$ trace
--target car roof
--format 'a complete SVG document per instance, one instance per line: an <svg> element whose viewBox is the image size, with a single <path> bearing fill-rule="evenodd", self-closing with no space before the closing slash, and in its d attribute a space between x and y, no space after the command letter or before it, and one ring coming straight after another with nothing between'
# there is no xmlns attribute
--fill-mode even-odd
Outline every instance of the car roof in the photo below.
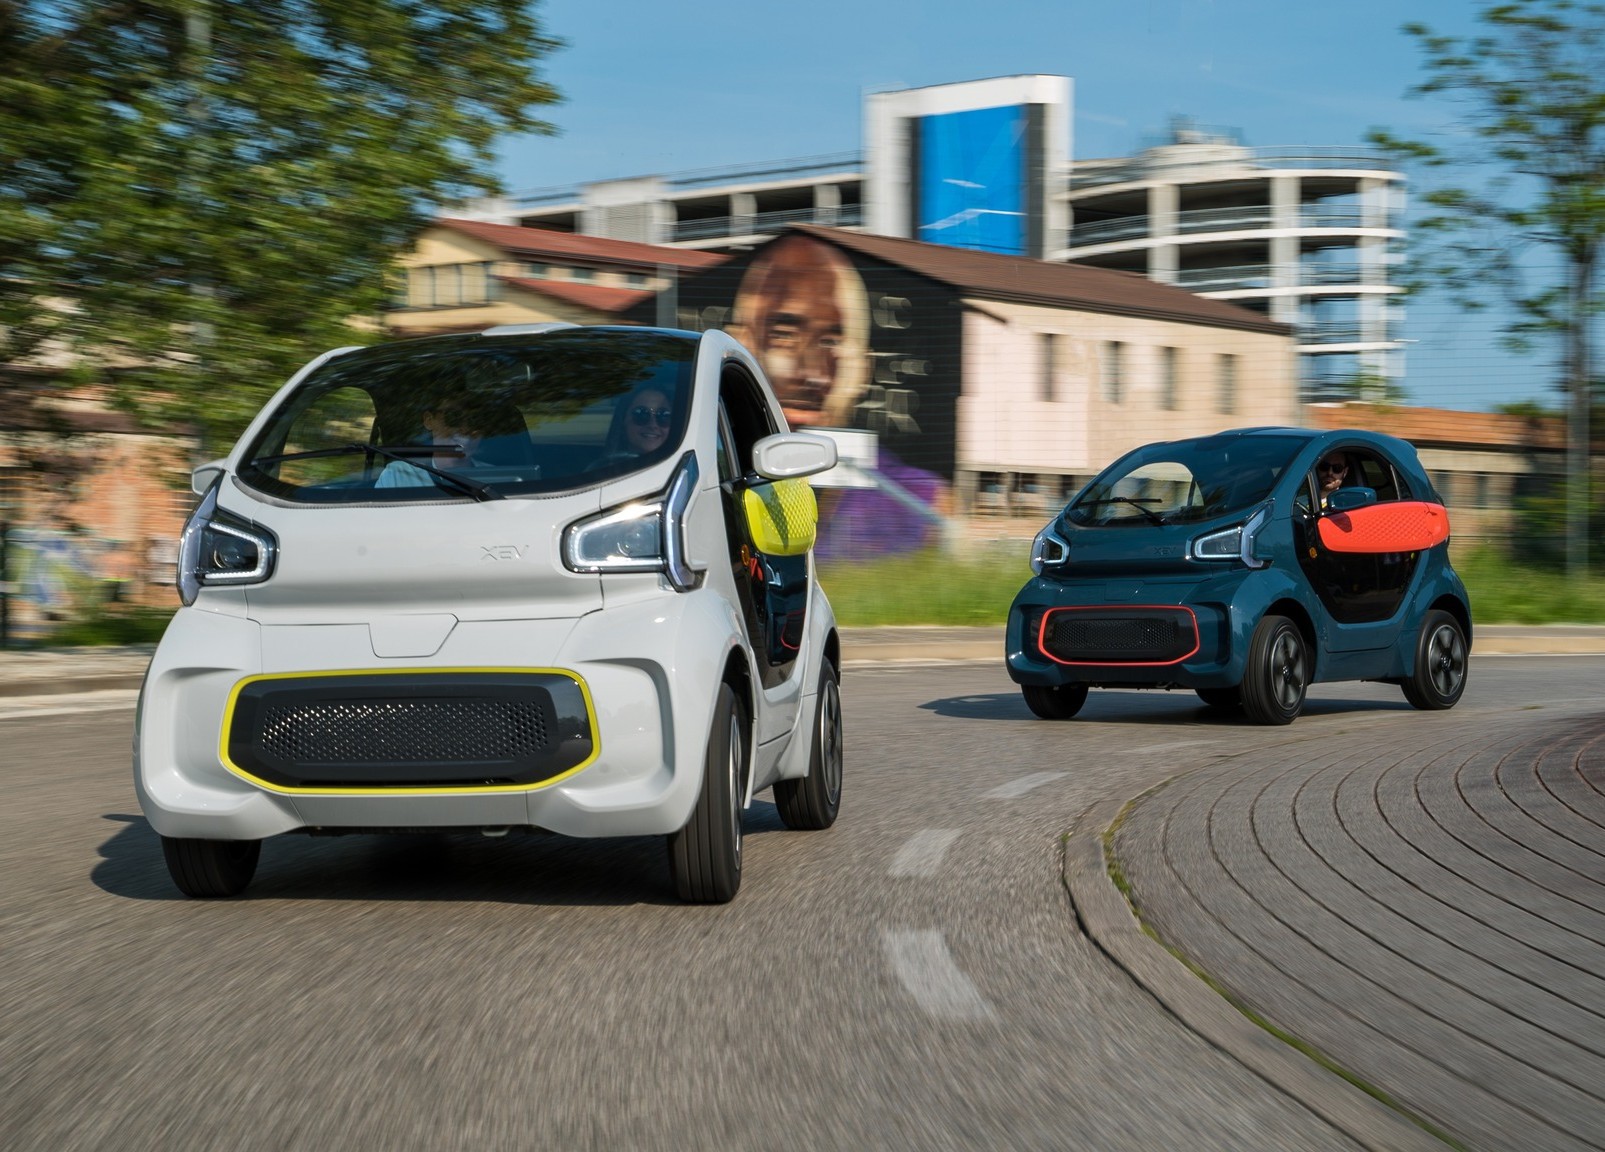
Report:
<svg viewBox="0 0 1605 1152"><path fill-rule="evenodd" d="M616 336L629 339L658 338L671 335L695 343L700 334L687 330L629 325L580 325L561 323L538 324L492 326L479 331L450 333L385 340L371 345L357 346L338 350L341 357L359 354L376 357L406 356L420 349L441 350L466 349L485 346L486 342L517 339L522 343L554 335L567 336L578 334Z"/></svg>

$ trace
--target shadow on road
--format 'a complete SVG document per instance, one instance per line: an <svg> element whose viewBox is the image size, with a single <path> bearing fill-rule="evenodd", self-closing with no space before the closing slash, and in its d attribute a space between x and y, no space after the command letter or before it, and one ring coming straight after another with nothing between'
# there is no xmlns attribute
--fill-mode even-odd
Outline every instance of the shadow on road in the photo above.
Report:
<svg viewBox="0 0 1605 1152"><path fill-rule="evenodd" d="M1143 690L1093 689L1081 711L1067 723L1174 724L1247 725L1242 709L1214 709L1204 705L1191 690ZM970 694L940 698L918 705L922 709L947 718L1055 723L1035 717L1018 692ZM1308 697L1299 721L1362 712L1395 712L1412 710L1403 699L1351 699Z"/></svg>
<svg viewBox="0 0 1605 1152"><path fill-rule="evenodd" d="M567 906L676 905L663 837L583 839L515 829L495 840L475 833L356 834L337 836L281 835L265 840L256 878L238 900L448 901ZM134 900L184 900L169 878L158 837L142 816L114 813L102 818L122 826L99 847L101 858L90 879L107 894ZM772 802L755 800L742 821L747 839L786 831Z"/></svg>

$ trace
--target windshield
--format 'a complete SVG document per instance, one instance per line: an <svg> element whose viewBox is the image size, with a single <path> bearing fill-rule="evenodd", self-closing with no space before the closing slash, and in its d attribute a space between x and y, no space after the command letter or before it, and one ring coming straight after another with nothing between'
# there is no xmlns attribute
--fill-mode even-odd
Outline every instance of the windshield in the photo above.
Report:
<svg viewBox="0 0 1605 1152"><path fill-rule="evenodd" d="M241 480L269 495L294 502L327 504L497 498L586 487L649 465L674 453L684 438L697 340L692 336L639 329L589 328L516 336L439 338L377 346L331 359L299 385L252 443L240 467Z"/></svg>
<svg viewBox="0 0 1605 1152"><path fill-rule="evenodd" d="M1193 522L1246 511L1267 499L1277 480L1306 442L1305 437L1268 435L1217 436L1151 445L1123 458L1093 480L1068 506L1065 514L1070 523L1082 526L1142 526Z"/></svg>

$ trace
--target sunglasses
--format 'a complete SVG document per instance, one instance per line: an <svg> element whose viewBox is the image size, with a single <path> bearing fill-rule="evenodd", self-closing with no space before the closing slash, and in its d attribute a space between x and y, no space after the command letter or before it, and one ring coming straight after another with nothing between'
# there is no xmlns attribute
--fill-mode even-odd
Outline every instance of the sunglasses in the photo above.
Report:
<svg viewBox="0 0 1605 1152"><path fill-rule="evenodd" d="M1342 473L1347 471L1347 465L1342 463L1321 462L1318 466L1319 472L1329 472Z"/></svg>
<svg viewBox="0 0 1605 1152"><path fill-rule="evenodd" d="M659 426L667 427L671 424L673 417L673 410L668 408L651 409L645 406L637 406L630 411L630 418L634 424L641 427L645 427L655 419Z"/></svg>

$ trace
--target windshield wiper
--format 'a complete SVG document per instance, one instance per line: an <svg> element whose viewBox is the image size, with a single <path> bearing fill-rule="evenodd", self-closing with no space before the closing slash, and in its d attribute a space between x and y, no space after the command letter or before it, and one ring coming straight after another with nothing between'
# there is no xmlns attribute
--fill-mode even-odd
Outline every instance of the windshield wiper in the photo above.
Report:
<svg viewBox="0 0 1605 1152"><path fill-rule="evenodd" d="M330 448L304 451L254 458L250 463L257 466L269 465L291 460L334 457L359 453L378 456L404 463L427 473L479 501L503 499L503 494L490 485L431 466L413 458L439 454L437 447L423 446L411 446L398 449L389 449L370 444L350 443Z"/></svg>
<svg viewBox="0 0 1605 1152"><path fill-rule="evenodd" d="M1104 499L1090 499L1077 502L1077 507L1088 506L1100 506L1118 503L1130 505L1138 510L1151 522L1157 525L1163 525L1167 522L1159 515L1143 505L1148 504L1156 504L1164 502L1159 498L1131 498L1118 496Z"/></svg>

